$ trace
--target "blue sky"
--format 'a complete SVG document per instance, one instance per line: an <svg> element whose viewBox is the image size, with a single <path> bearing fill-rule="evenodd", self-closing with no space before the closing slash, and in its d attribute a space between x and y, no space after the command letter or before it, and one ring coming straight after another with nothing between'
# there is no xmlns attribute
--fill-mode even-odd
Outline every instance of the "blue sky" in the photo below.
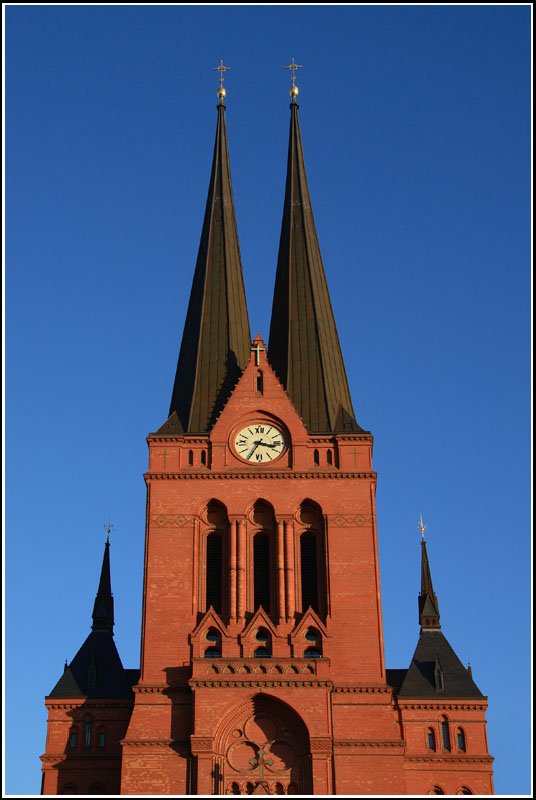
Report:
<svg viewBox="0 0 536 800"><path fill-rule="evenodd" d="M88 633L104 544L104 523L113 520L112 576L116 607L116 640L125 667L138 667L145 512L146 435L165 421L206 200L216 118L216 66L222 57L232 68L225 81L233 184L252 333L268 334L283 199L288 131L289 74L282 68L294 57L299 64L300 118L312 202L357 419L374 433L381 582L387 667L408 667L418 636L419 512L428 524L428 551L445 634L489 701L488 736L498 794L530 793L531 580L530 515L530 45L531 9L527 6L11 6L6 9L6 629L5 790L12 794L38 794L46 730L44 699Z"/></svg>

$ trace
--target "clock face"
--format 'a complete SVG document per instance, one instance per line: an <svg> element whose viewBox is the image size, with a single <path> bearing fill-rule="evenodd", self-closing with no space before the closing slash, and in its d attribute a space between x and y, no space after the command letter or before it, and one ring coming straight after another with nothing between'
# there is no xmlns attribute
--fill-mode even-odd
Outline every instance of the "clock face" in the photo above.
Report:
<svg viewBox="0 0 536 800"><path fill-rule="evenodd" d="M237 452L244 459L252 463L268 463L280 456L285 448L285 443L283 435L280 429L269 423L261 422L253 422L239 431L236 436L234 444Z"/></svg>

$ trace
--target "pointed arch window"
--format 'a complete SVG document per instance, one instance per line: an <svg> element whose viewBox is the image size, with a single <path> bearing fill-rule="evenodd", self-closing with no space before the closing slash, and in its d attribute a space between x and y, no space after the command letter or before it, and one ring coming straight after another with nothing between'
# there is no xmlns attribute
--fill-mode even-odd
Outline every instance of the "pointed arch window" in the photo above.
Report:
<svg viewBox="0 0 536 800"><path fill-rule="evenodd" d="M448 719L446 716L441 718L441 733L442 745L444 750L450 751L451 747L450 735Z"/></svg>
<svg viewBox="0 0 536 800"><path fill-rule="evenodd" d="M210 627L207 632L205 638L209 646L205 649L204 656L206 658L222 658L222 639L220 631L214 627Z"/></svg>
<svg viewBox="0 0 536 800"><path fill-rule="evenodd" d="M69 749L71 750L75 750L77 746L78 740L78 729L76 728L72 728L69 735Z"/></svg>
<svg viewBox="0 0 536 800"><path fill-rule="evenodd" d="M207 538L206 551L206 609L212 606L218 614L222 614L223 598L223 582L222 578L223 560L223 539L220 532L216 531L209 534Z"/></svg>
<svg viewBox="0 0 536 800"><path fill-rule="evenodd" d="M270 590L270 536L265 532L259 532L254 537L253 544L254 576L254 606L255 610L262 606L268 614L271 613Z"/></svg>
<svg viewBox="0 0 536 800"><path fill-rule="evenodd" d="M319 465L319 460L320 462L319 455L319 450L317 449L315 449L313 453L313 457L314 463L315 465Z"/></svg>
<svg viewBox="0 0 536 800"><path fill-rule="evenodd" d="M259 369L256 374L255 380L256 392L261 395L263 394L263 372Z"/></svg>
<svg viewBox="0 0 536 800"><path fill-rule="evenodd" d="M462 752L466 752L466 739L464 729L460 727L456 732L456 739L457 749Z"/></svg>
<svg viewBox="0 0 536 800"><path fill-rule="evenodd" d="M436 785L431 788L428 793L430 795L443 795L445 794L441 787L440 787Z"/></svg>
<svg viewBox="0 0 536 800"><path fill-rule="evenodd" d="M327 463L330 467L333 463L333 454L331 450L328 450L327 453Z"/></svg>
<svg viewBox="0 0 536 800"><path fill-rule="evenodd" d="M202 449L200 459L201 457L201 464L206 467L207 459L206 451Z"/></svg>
<svg viewBox="0 0 536 800"><path fill-rule="evenodd" d="M315 627L309 627L306 631L304 637L308 645L304 651L304 658L322 658L322 638L320 633Z"/></svg>
<svg viewBox="0 0 536 800"><path fill-rule="evenodd" d="M260 627L255 634L255 643L258 645L254 651L254 657L259 658L266 658L272 656L272 637L269 631L264 627Z"/></svg>
<svg viewBox="0 0 536 800"><path fill-rule="evenodd" d="M188 452L188 464L189 466L193 466L194 460L193 454L193 450L190 449Z"/></svg>
<svg viewBox="0 0 536 800"><path fill-rule="evenodd" d="M64 795L74 795L78 794L78 790L75 784L68 784L62 787L61 794Z"/></svg>
<svg viewBox="0 0 536 800"><path fill-rule="evenodd" d="M301 535L300 540L301 585L302 607L304 613L310 606L318 613L318 576L317 553L317 537L315 532L306 532Z"/></svg>
<svg viewBox="0 0 536 800"><path fill-rule="evenodd" d="M86 749L90 748L91 744L92 736L92 722L87 720L84 724L84 745Z"/></svg>
<svg viewBox="0 0 536 800"><path fill-rule="evenodd" d="M464 786L457 790L456 794L459 795L472 795L473 793L468 787Z"/></svg>
<svg viewBox="0 0 536 800"><path fill-rule="evenodd" d="M426 734L427 742L427 746L430 751L436 751L437 747L436 742L436 737L435 732L433 728L428 728Z"/></svg>
<svg viewBox="0 0 536 800"><path fill-rule="evenodd" d="M97 740L98 746L99 751L104 751L106 746L106 733L105 729L101 727L98 732Z"/></svg>

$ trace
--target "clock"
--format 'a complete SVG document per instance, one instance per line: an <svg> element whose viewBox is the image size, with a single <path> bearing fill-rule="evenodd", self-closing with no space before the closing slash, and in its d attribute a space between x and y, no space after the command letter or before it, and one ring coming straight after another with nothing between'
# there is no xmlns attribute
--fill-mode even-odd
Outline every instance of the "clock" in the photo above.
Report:
<svg viewBox="0 0 536 800"><path fill-rule="evenodd" d="M234 444L237 453L244 459L254 464L269 463L279 457L285 449L285 442L283 434L280 429L270 423L262 422L253 422L243 428L236 434Z"/></svg>

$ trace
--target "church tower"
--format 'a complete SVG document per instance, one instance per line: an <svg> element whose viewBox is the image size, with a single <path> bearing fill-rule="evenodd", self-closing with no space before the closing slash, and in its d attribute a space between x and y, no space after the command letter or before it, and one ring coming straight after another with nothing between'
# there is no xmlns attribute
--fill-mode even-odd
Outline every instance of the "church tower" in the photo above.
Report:
<svg viewBox="0 0 536 800"><path fill-rule="evenodd" d="M492 776L485 731L485 699L443 635L423 536L421 593L419 597L420 637L409 669L385 669L375 504L376 475L372 467L373 437L356 420L318 242L305 171L293 61L286 188L268 346L259 334L251 341L234 207L226 126L225 92L221 76L211 177L199 249L167 421L148 437L149 455L140 673L122 668L114 644L108 543L95 607L93 631L49 697L49 735L44 762L44 793L88 792L90 775L105 795L120 781L120 794L183 795L274 794L492 794ZM86 753L86 773L75 772L83 751L70 763L67 715L83 721L85 712L100 718L117 706L123 709L107 739L116 757L113 781L99 772L98 752ZM118 689L113 696L91 683L92 653L103 647Z"/></svg>

